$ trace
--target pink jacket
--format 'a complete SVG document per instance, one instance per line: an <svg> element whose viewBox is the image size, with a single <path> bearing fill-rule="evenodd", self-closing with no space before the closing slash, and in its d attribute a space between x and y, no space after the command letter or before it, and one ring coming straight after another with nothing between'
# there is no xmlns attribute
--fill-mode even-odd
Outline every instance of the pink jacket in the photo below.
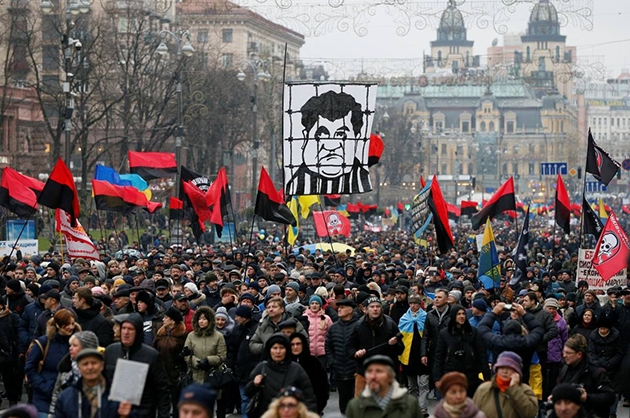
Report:
<svg viewBox="0 0 630 418"><path fill-rule="evenodd" d="M332 324L332 321L329 316L325 314L323 309L317 313L313 313L310 308L305 311L303 315L307 317L309 322L308 332L309 336L309 346L311 354L316 357L325 355L325 343L327 331ZM323 327L322 324L322 318L323 320Z"/></svg>

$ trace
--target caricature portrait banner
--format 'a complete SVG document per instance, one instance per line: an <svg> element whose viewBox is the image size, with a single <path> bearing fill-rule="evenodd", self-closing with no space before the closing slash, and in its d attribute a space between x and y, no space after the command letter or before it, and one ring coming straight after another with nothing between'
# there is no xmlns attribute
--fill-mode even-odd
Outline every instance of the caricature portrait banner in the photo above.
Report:
<svg viewBox="0 0 630 418"><path fill-rule="evenodd" d="M306 83L287 83L284 92L283 127L284 136L283 153L283 161L285 173L285 194L292 195L356 194L372 191L368 167L368 152L377 92L377 84L327 83L318 84Z"/></svg>

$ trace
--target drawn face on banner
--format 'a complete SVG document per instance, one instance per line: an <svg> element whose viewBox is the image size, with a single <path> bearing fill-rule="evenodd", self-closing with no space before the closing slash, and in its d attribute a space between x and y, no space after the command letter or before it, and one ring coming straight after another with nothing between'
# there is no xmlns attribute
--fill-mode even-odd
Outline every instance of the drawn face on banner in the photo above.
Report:
<svg viewBox="0 0 630 418"><path fill-rule="evenodd" d="M320 96L311 97L301 108L304 143L302 147L302 155L303 161L310 161L315 156L315 164L316 169L312 169L325 177L332 178L348 173L352 170L357 150L357 139L362 139L363 117L362 107L351 95L341 92L328 91Z"/></svg>

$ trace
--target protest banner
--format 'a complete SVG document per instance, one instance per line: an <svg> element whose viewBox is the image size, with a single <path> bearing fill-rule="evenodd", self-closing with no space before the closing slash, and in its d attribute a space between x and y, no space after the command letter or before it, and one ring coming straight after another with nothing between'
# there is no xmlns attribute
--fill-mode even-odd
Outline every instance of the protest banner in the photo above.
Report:
<svg viewBox="0 0 630 418"><path fill-rule="evenodd" d="M605 290L613 286L620 286L625 289L627 282L626 273L626 269L621 270L620 272L611 277L608 281L604 281L598 272L598 271L592 268L592 260L595 253L595 249L580 249L578 257L578 265L576 277L576 283L582 280L586 280L589 285L589 289L596 290Z"/></svg>

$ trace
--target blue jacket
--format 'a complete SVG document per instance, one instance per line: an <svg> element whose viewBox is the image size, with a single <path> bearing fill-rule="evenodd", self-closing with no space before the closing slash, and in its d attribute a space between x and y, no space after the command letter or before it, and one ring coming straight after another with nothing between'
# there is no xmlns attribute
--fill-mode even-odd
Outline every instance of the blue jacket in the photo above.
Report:
<svg viewBox="0 0 630 418"><path fill-rule="evenodd" d="M82 391L82 381L80 378L75 384L63 390L58 399L55 408L54 418L85 418L91 416L91 410L90 403L85 395ZM101 405L100 414L96 415L101 418L118 418L118 414L119 402L108 400L110 389L110 383L108 382L105 390L101 395ZM79 397L81 397L81 411L79 411Z"/></svg>
<svg viewBox="0 0 630 418"><path fill-rule="evenodd" d="M69 337L58 335L54 327L48 327L46 335L37 339L45 350L47 341L50 339L50 345L41 372L38 372L38 366L43 354L38 345L34 342L27 357L25 368L25 372L33 389L33 403L39 412L43 412L48 413L54 387L58 374L57 366L65 355L69 353Z"/></svg>
<svg viewBox="0 0 630 418"><path fill-rule="evenodd" d="M37 319L44 309L43 305L37 299L36 301L27 305L24 310L20 319L18 329L19 336L18 353L25 353L34 336L37 325Z"/></svg>

